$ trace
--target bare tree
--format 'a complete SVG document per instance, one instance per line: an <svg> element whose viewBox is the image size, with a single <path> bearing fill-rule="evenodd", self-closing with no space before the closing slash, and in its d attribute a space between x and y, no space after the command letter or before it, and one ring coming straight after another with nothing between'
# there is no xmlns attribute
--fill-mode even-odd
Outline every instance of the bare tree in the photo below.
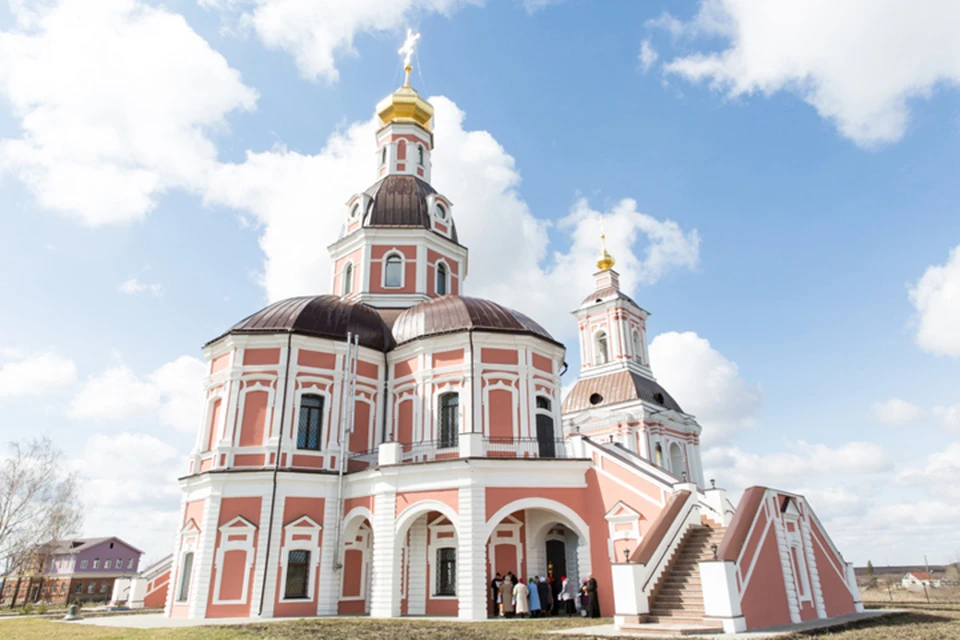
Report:
<svg viewBox="0 0 960 640"><path fill-rule="evenodd" d="M78 532L82 523L82 508L79 501L79 473L69 470L63 454L48 437L21 442L10 442L10 455L0 461L0 556L5 562L5 572L8 578L15 573L18 577L16 592L21 579L42 544L55 542ZM16 602L17 592L11 601Z"/></svg>

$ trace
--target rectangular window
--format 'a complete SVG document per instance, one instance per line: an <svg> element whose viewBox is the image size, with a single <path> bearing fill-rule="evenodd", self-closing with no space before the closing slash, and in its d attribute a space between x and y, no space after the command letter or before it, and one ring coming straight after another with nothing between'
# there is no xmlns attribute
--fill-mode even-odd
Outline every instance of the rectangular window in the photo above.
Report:
<svg viewBox="0 0 960 640"><path fill-rule="evenodd" d="M87 593L89 594L93 594L95 589L96 583L92 582L88 584Z"/></svg>
<svg viewBox="0 0 960 640"><path fill-rule="evenodd" d="M459 409L458 393L448 393L440 396L439 407L440 415L439 434L440 448L445 448L456 447L458 444L458 437L459 427L458 423Z"/></svg>
<svg viewBox="0 0 960 640"><path fill-rule="evenodd" d="M437 551L437 574L436 595L447 596L456 596L456 548L442 548Z"/></svg>
<svg viewBox="0 0 960 640"><path fill-rule="evenodd" d="M107 559L104 563L104 569L110 569L111 567L111 560Z"/></svg>
<svg viewBox="0 0 960 640"><path fill-rule="evenodd" d="M285 599L301 598L306 599L308 596L309 574L309 566L310 552L303 550L291 550L288 555L287 572L285 590Z"/></svg>
<svg viewBox="0 0 960 640"><path fill-rule="evenodd" d="M93 562L93 567L94 569L98 569L100 566L100 560L99 558L95 558Z"/></svg>
<svg viewBox="0 0 960 640"><path fill-rule="evenodd" d="M107 589L107 583L103 582L100 586L100 593L102 594L106 593Z"/></svg>
<svg viewBox="0 0 960 640"><path fill-rule="evenodd" d="M83 587L82 582L77 582L75 591L77 594L81 594L82 592Z"/></svg>
<svg viewBox="0 0 960 640"><path fill-rule="evenodd" d="M321 447L322 415L324 406L324 397L316 395L301 395L297 442L297 449L320 451Z"/></svg>
<svg viewBox="0 0 960 640"><path fill-rule="evenodd" d="M132 559L129 559L127 565L127 569L132 569L134 564L134 559L130 558Z"/></svg>
<svg viewBox="0 0 960 640"><path fill-rule="evenodd" d="M81 569L86 569L88 565L88 561L87 559L83 559L81 562Z"/></svg>
<svg viewBox="0 0 960 640"><path fill-rule="evenodd" d="M193 552L189 552L184 555L181 571L179 587L177 597L177 602L186 602L188 598L189 587L191 578L193 557Z"/></svg>

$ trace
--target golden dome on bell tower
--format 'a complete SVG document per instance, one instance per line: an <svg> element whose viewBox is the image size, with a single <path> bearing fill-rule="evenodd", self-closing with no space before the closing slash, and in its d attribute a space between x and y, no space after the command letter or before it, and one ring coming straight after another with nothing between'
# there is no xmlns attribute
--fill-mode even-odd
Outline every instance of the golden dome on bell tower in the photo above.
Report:
<svg viewBox="0 0 960 640"><path fill-rule="evenodd" d="M613 257L608 253L605 242L605 234L601 234L601 238L602 248L601 253L597 261L597 266L600 271L607 271L613 268L615 261Z"/></svg>

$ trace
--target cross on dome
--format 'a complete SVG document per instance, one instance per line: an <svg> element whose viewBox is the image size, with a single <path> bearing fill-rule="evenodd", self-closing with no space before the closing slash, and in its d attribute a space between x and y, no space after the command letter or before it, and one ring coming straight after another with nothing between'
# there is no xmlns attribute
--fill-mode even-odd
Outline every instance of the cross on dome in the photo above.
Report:
<svg viewBox="0 0 960 640"><path fill-rule="evenodd" d="M415 51L416 44L420 37L420 33L414 33L411 28L407 28L407 35L402 47L397 52L404 56L404 69L406 76L404 86L409 86L409 78L412 70L411 61L413 55Z"/></svg>
<svg viewBox="0 0 960 640"><path fill-rule="evenodd" d="M597 262L597 267L602 271L609 271L615 264L615 259L608 253L605 242L605 233L601 233L601 240L602 250Z"/></svg>

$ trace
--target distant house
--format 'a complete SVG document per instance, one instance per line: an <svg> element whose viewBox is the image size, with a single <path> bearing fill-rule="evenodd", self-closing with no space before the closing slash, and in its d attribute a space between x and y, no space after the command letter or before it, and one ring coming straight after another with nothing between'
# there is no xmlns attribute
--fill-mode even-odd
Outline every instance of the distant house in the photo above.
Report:
<svg viewBox="0 0 960 640"><path fill-rule="evenodd" d="M0 602L8 606L42 602L61 605L73 602L107 601L110 597L115 580L120 577L138 574L141 551L116 537L102 537L64 540L40 545L19 570L3 576L3 589L0 593Z"/></svg>
<svg viewBox="0 0 960 640"><path fill-rule="evenodd" d="M901 581L901 586L910 590L920 590L924 587L935 588L940 586L940 580L933 579L928 572L913 571L905 574Z"/></svg>
<svg viewBox="0 0 960 640"><path fill-rule="evenodd" d="M157 608L165 606L172 567L173 554L148 566L137 576L119 578L115 581L111 601L111 605L124 605L131 608Z"/></svg>

